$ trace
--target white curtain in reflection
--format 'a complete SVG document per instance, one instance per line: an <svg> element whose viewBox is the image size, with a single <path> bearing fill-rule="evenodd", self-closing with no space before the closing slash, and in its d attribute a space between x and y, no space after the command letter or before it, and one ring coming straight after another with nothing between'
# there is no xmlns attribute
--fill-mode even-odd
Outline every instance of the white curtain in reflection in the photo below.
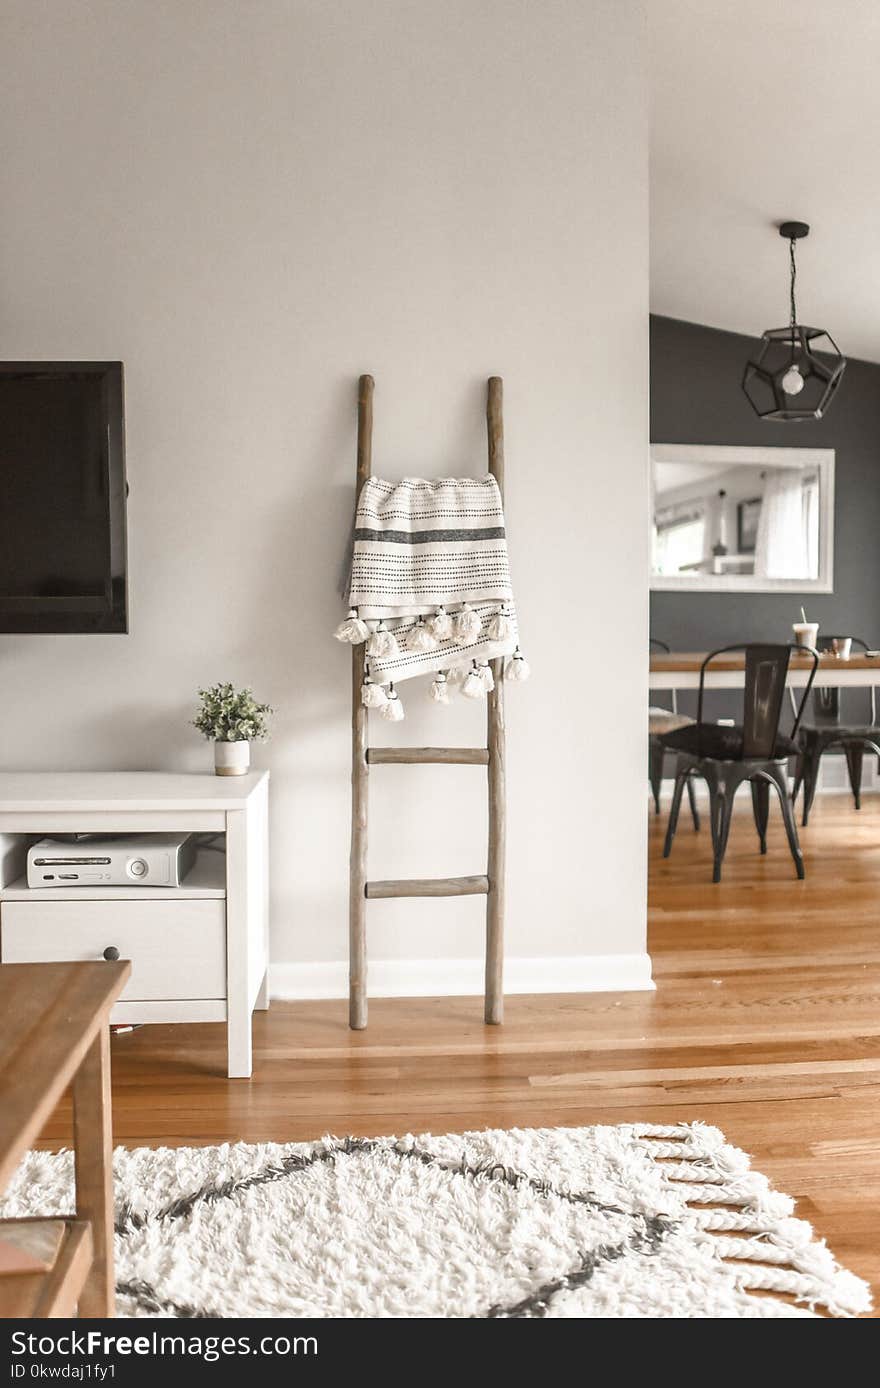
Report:
<svg viewBox="0 0 880 1388"><path fill-rule="evenodd" d="M810 577L810 556L804 502L803 473L799 468L775 468L767 470L757 531L755 555L755 574L760 577L797 579Z"/></svg>

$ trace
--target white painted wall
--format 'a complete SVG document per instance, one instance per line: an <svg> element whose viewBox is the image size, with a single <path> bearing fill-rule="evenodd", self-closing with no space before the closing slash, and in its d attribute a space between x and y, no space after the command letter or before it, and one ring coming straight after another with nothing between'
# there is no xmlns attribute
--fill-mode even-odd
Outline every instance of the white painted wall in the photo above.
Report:
<svg viewBox="0 0 880 1388"><path fill-rule="evenodd" d="M610 0L371 0L77 0L5 0L2 6L0 348L3 358L122 358L126 365L132 632L125 638L0 638L3 702L0 762L15 768L208 768L211 750L187 727L197 684L222 678L248 682L277 706L274 741L256 755L273 773L273 952L279 989L338 990L347 949L349 653L329 638L338 616L336 582L353 499L356 376L367 369L377 377L375 468L390 476L484 471L484 378L505 376L510 537L525 646L535 673L530 685L509 690L510 844L508 948L514 987L645 982L645 731L647 603L647 135L641 4ZM470 768L390 769L374 772L372 872L377 876L471 873L483 868L482 772ZM370 944L378 988L456 987L479 985L483 901L371 905ZM469 742L482 738L481 709L431 710L411 686L400 741Z"/></svg>

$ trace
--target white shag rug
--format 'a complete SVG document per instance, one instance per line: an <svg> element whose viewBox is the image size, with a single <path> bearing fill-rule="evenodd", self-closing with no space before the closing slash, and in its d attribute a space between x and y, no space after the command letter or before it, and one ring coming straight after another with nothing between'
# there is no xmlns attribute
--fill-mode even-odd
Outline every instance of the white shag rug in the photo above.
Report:
<svg viewBox="0 0 880 1388"><path fill-rule="evenodd" d="M792 1217L793 1201L749 1169L749 1160L716 1130L698 1123L671 1127L633 1125L478 1132L438 1137L323 1140L315 1143L116 1151L118 1315L132 1317L407 1317L718 1318L848 1316L871 1309L868 1287L838 1264L807 1223ZM0 1204L0 1216L27 1216L71 1209L72 1155L30 1152Z"/></svg>

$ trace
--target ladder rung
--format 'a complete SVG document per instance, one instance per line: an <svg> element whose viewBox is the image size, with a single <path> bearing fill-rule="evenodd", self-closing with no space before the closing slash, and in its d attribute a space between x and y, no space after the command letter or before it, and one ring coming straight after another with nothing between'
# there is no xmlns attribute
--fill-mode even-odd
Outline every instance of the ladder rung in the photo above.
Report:
<svg viewBox="0 0 880 1388"><path fill-rule="evenodd" d="M367 763L372 764L426 764L431 763L488 765L489 753L487 748L455 747L451 748L413 747L377 747L367 749Z"/></svg>
<svg viewBox="0 0 880 1388"><path fill-rule="evenodd" d="M365 892L366 898L435 897L442 897L468 895L487 895L489 890L489 880L486 875L454 878L420 879L404 879L367 882Z"/></svg>

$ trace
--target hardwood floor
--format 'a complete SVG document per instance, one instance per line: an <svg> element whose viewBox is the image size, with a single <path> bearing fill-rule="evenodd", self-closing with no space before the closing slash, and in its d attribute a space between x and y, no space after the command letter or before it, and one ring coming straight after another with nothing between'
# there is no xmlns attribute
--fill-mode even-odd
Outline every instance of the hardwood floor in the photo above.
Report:
<svg viewBox="0 0 880 1388"><path fill-rule="evenodd" d="M801 833L808 876L797 882L777 812L771 811L769 854L760 858L747 796L736 814L721 885L712 886L708 831L695 835L684 813L671 859L660 858L665 817L652 819L650 854L650 942L657 993L509 997L504 1028L484 1027L481 998L371 1002L369 1030L349 1032L346 1002L277 1004L254 1020L255 1072L252 1082L224 1078L224 1032L221 1026L155 1026L113 1040L114 1136L118 1143L146 1145L311 1139L327 1132L361 1134L506 1126L702 1120L720 1126L778 1186L798 1198L798 1208L850 1268L880 1285L880 796L866 796L860 814L843 795L818 798L809 828ZM64 1104L44 1132L43 1146L69 1141L69 1109Z"/></svg>

